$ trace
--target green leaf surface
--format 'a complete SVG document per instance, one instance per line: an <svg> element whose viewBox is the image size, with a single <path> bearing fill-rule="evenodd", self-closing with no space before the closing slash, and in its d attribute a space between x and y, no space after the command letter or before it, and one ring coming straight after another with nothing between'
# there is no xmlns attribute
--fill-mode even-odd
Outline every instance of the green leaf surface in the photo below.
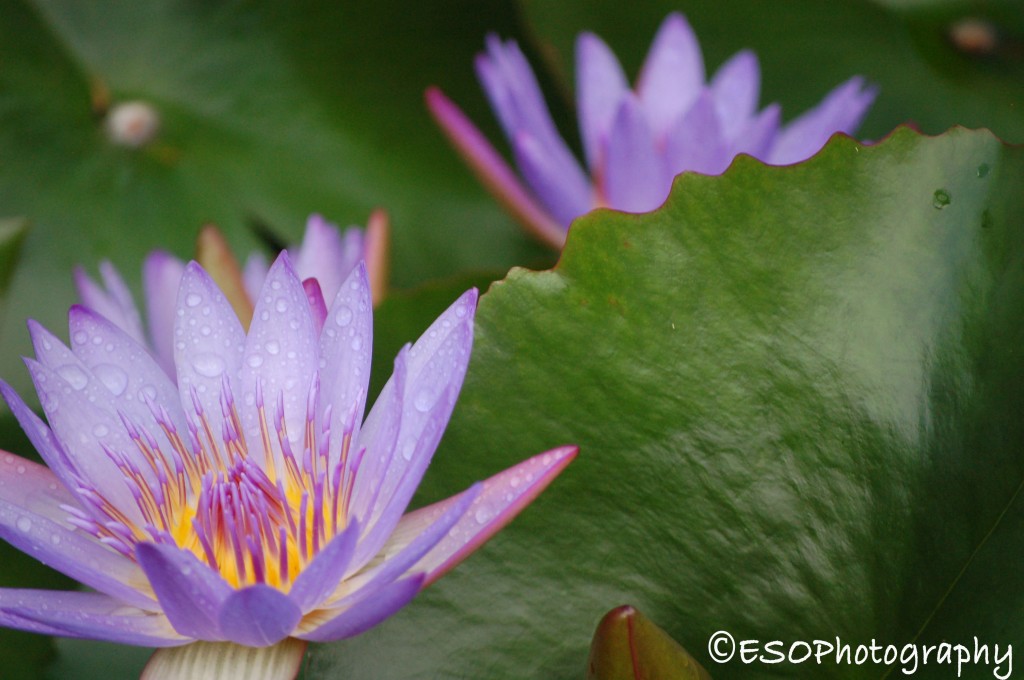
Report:
<svg viewBox="0 0 1024 680"><path fill-rule="evenodd" d="M772 169L744 156L722 177L682 175L662 210L638 217L602 210L576 223L558 268L545 272L516 271L481 298L474 355L457 412L420 492L422 501L438 499L537 451L562 443L579 443L580 456L524 516L391 621L353 641L312 649L311 677L579 678L594 621L616 602L631 601L690 651L715 678L808 677L808 666L716 664L706 654L709 635L724 629L740 640L828 640L899 645L973 632L992 643L1023 643L1019 624L1007 624L1024 601L1024 583L998 555L1020 555L1024 529L1015 496L1024 478L1024 354L1024 155L984 131L955 130L934 139L904 129L875 147L839 137L806 165ZM888 669L870 664L814 666L813 677L880 678ZM999 594L978 592L991 581L1000 584Z"/></svg>
<svg viewBox="0 0 1024 680"><path fill-rule="evenodd" d="M97 5L69 0L0 0L0 203L5 213L25 215L35 225L25 246L25 262L15 276L8 323L0 327L0 374L22 389L29 385L17 357L30 349L22 321L29 315L56 329L64 325L64 311L74 300L70 271L78 263L95 273L97 261L109 257L136 288L143 255L157 246L190 258L197 232L204 223L217 223L242 255L257 246L252 225L265 227L285 241L298 241L307 215L316 211L341 224L363 224L374 207L390 211L393 233L392 281L400 288L470 268L505 270L514 263L547 263L550 257L524 235L477 186L431 123L422 102L423 89L443 76L453 92L477 91L470 64L486 30L514 31L514 15L509 2L454 2L447 10L460 18L453 23L434 7L391 0L361 7L324 1L183 3L172 0L118 0ZM157 139L139 150L114 146L105 133L102 115L111 105L141 99L157 109L163 122Z"/></svg>

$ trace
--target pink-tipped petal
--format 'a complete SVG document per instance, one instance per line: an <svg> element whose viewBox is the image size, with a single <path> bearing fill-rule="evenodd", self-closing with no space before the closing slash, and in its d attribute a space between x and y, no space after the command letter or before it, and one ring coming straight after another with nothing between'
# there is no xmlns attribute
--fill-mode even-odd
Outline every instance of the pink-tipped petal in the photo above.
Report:
<svg viewBox="0 0 1024 680"><path fill-rule="evenodd" d="M64 451L62 445L57 441L49 427L30 409L16 392L5 382L0 379L0 393L33 446L49 468L58 478L65 488L74 489L78 483L77 473L74 466Z"/></svg>
<svg viewBox="0 0 1024 680"><path fill-rule="evenodd" d="M123 601L98 593L45 591L13 589L0 589L0 624L35 632L49 632L53 634L141 646L160 647L180 645L192 641L187 637L177 634L164 616L125 605ZM40 624L40 628L18 625L19 620Z"/></svg>
<svg viewBox="0 0 1024 680"><path fill-rule="evenodd" d="M174 361L176 369L180 404L186 413L195 414L193 398L197 398L212 425L221 422L221 393L225 382L234 393L239 387L238 374L242 365L242 354L245 344L245 333L230 303L204 269L195 262L190 262L185 269L177 296L177 308L174 325Z"/></svg>
<svg viewBox="0 0 1024 680"><path fill-rule="evenodd" d="M481 182L521 225L541 240L559 249L564 242L565 230L539 203L524 187L514 172L464 114L439 89L431 87L426 91L425 98L428 109L449 141L468 164Z"/></svg>
<svg viewBox="0 0 1024 680"><path fill-rule="evenodd" d="M747 126L756 112L760 91L760 70L756 55L751 50L745 50L736 54L717 71L710 84L710 89L725 139L732 140Z"/></svg>
<svg viewBox="0 0 1024 680"><path fill-rule="evenodd" d="M178 291L184 271L185 265L181 260L164 251L155 251L146 258L143 265L143 284L149 321L149 332L154 354L158 363L169 376L175 377L173 332L175 323Z"/></svg>
<svg viewBox="0 0 1024 680"><path fill-rule="evenodd" d="M672 177L666 169L664 160L657 150L648 122L634 97L630 96L623 100L614 120L607 147L606 166L602 171L603 193L608 205L614 209L635 212L643 212L655 209L664 201L668 194Z"/></svg>
<svg viewBox="0 0 1024 680"><path fill-rule="evenodd" d="M219 628L225 639L241 645L256 647L265 647L278 643L294 631L302 616L300 609L288 596L276 588L262 584L257 584L233 592L224 600L219 613Z"/></svg>
<svg viewBox="0 0 1024 680"><path fill-rule="evenodd" d="M731 161L730 147L724 138L714 101L710 92L705 91L696 101L693 106L677 123L670 132L666 146L666 157L669 168L676 174L686 171L690 171L713 175L723 172Z"/></svg>
<svg viewBox="0 0 1024 680"><path fill-rule="evenodd" d="M820 150L832 135L838 132L849 134L855 131L877 94L877 88L866 86L863 77L855 76L834 89L814 108L806 112L785 126L778 136L767 160L773 164L787 164L799 162L808 158Z"/></svg>
<svg viewBox="0 0 1024 680"><path fill-rule="evenodd" d="M234 591L220 575L190 553L177 547L150 543L140 543L136 549L136 556L150 583L164 613L176 631L180 634L194 639L221 640L225 639L220 627L219 616L223 603Z"/></svg>
<svg viewBox="0 0 1024 680"><path fill-rule="evenodd" d="M484 481L483 489L461 519L437 546L411 567L411 571L427 573L425 586L431 584L463 560L509 522L542 492L575 457L578 451L577 447L570 446L556 449L535 456ZM410 542L455 502L458 497L454 497L409 513L402 518L383 550L391 553Z"/></svg>
<svg viewBox="0 0 1024 680"><path fill-rule="evenodd" d="M318 642L325 642L353 637L377 625L398 611L411 601L420 590L423 584L423 575L419 574L390 584L332 618L325 621L303 625L294 636L300 639Z"/></svg>
<svg viewBox="0 0 1024 680"><path fill-rule="evenodd" d="M245 398L256 393L257 383L261 385L269 417L276 423L278 403L283 403L285 424L294 450L300 451L306 421L309 390L319 361L317 335L305 293L287 254L283 251L272 266L256 302L253 319L246 341L241 368L241 393ZM257 409L250 407L242 410L242 422L251 441L260 441Z"/></svg>
<svg viewBox="0 0 1024 680"><path fill-rule="evenodd" d="M618 60L605 43L593 33L582 33L577 39L576 45L577 85L577 96L581 133L586 159L592 171L603 166L603 149L622 98L629 92L629 86Z"/></svg>
<svg viewBox="0 0 1024 680"><path fill-rule="evenodd" d="M328 604L328 608L343 608L368 596L366 592L379 589L408 573L411 567L416 564L437 545L465 514L482 491L482 484L478 483L450 500L452 501L432 523L423 527L421 532L404 545L392 545L393 550L379 552L372 561L373 566L358 573L346 580L347 595L337 602Z"/></svg>
<svg viewBox="0 0 1024 680"><path fill-rule="evenodd" d="M654 135L660 138L668 129L692 104L699 94L705 82L705 73L702 53L695 33L683 15L674 12L665 19L658 31L643 65L637 83L637 93Z"/></svg>
<svg viewBox="0 0 1024 680"><path fill-rule="evenodd" d="M144 588L145 578L136 564L126 557L101 544L98 540L68 522L71 513L67 508L80 509L78 499L62 486L50 470L43 466L10 454L0 453L0 537L41 562L93 588L131 604L155 610L155 601L139 590Z"/></svg>
<svg viewBox="0 0 1024 680"><path fill-rule="evenodd" d="M366 267L360 262L339 287L327 313L319 338L320 374L321 388L324 395L320 417L326 416L326 405L331 405L330 426L332 432L329 465L334 466L339 459L343 445L343 433L351 429L350 438L355 438L364 414L371 368L372 342L372 310L371 295Z"/></svg>

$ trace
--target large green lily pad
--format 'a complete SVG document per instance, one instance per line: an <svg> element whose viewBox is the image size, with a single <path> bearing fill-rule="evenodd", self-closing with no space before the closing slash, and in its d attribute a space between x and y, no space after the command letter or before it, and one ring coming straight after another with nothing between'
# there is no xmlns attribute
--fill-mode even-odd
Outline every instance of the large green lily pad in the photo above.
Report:
<svg viewBox="0 0 1024 680"><path fill-rule="evenodd" d="M875 147L840 137L805 165L772 169L744 156L722 178L682 175L663 209L641 217L602 210L576 222L559 266L548 272L516 271L481 298L474 357L456 415L420 496L433 500L540 449L567 442L580 443L581 456L525 516L389 623L355 640L313 649L312 677L399 677L576 678L583 672L589 637L599 616L616 604L633 603L694 654L715 678L808 676L808 666L716 664L706 656L708 636L722 628L740 639L827 640L898 645L976 635L989 644L1024 643L1014 612L1024 603L1024 585L1012 561L1024 541L1017 491L1024 479L1024 354L1024 155L985 132L955 130L934 139L904 129ZM883 677L885 667L823 665L809 671L816 677ZM999 550L989 549L990 535L1003 540Z"/></svg>

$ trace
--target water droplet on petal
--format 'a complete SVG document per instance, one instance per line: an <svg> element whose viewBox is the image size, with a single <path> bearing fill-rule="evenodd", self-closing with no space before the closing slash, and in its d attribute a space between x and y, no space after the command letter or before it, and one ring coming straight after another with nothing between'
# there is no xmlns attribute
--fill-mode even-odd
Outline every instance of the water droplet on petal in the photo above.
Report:
<svg viewBox="0 0 1024 680"><path fill-rule="evenodd" d="M119 367L111 364L98 364L93 369L94 374L111 393L115 396L119 396L124 393L128 383L128 377L126 372Z"/></svg>
<svg viewBox="0 0 1024 680"><path fill-rule="evenodd" d="M280 313L287 311L288 306L287 301L282 298L277 300L275 307L276 311Z"/></svg>
<svg viewBox="0 0 1024 680"><path fill-rule="evenodd" d="M205 377L212 378L219 376L223 373L226 367L224 359L219 355L212 353L202 353L195 355L192 359L192 366L196 373Z"/></svg>
<svg viewBox="0 0 1024 680"><path fill-rule="evenodd" d="M274 355L278 354L280 350L280 346L278 342L272 340L265 343L264 347L269 354Z"/></svg>
<svg viewBox="0 0 1024 680"><path fill-rule="evenodd" d="M18 474L24 474L26 471L26 467L22 464L17 466L16 470Z"/></svg>
<svg viewBox="0 0 1024 680"><path fill-rule="evenodd" d="M101 438L106 437L109 433L109 429L105 425L101 424L96 424L93 429L93 433L97 438Z"/></svg>
<svg viewBox="0 0 1024 680"><path fill-rule="evenodd" d="M430 409L431 403L431 394L426 390L422 390L416 395L414 402L414 406L416 410L422 413L426 413Z"/></svg>
<svg viewBox="0 0 1024 680"><path fill-rule="evenodd" d="M186 295L185 301L187 306L191 307L195 307L199 305L202 301L202 296L197 293L192 292Z"/></svg>
<svg viewBox="0 0 1024 680"><path fill-rule="evenodd" d="M478 524L483 524L487 522L491 517L490 512L485 509L477 510L474 516Z"/></svg>
<svg viewBox="0 0 1024 680"><path fill-rule="evenodd" d="M412 457L415 447L415 442L410 441L406 443L402 450L402 456L406 461L410 461Z"/></svg>
<svg viewBox="0 0 1024 680"><path fill-rule="evenodd" d="M19 517L16 523L17 528L24 533L28 533L32 528L32 523L30 519L23 516L24 517Z"/></svg>
<svg viewBox="0 0 1024 680"><path fill-rule="evenodd" d="M249 357L247 361L250 367L257 368L262 365L263 359L260 355L254 354Z"/></svg>
<svg viewBox="0 0 1024 680"><path fill-rule="evenodd" d="M57 545L61 544L61 539L60 535L55 533L51 535L51 543L56 546Z"/></svg>
<svg viewBox="0 0 1024 680"><path fill-rule="evenodd" d="M343 327L347 326L352 321L353 315L352 311L346 306L341 306L337 311L335 317L335 322L338 326Z"/></svg>
<svg viewBox="0 0 1024 680"><path fill-rule="evenodd" d="M73 339L76 344L84 344L87 342L88 336L84 331L76 331L73 335Z"/></svg>
<svg viewBox="0 0 1024 680"><path fill-rule="evenodd" d="M362 336L354 336L351 341L351 348L355 351L359 351L362 347Z"/></svg>
<svg viewBox="0 0 1024 680"><path fill-rule="evenodd" d="M67 364L56 369L58 374L74 389L79 390L85 388L88 383L88 377L85 373L79 366L72 364Z"/></svg>
<svg viewBox="0 0 1024 680"><path fill-rule="evenodd" d="M467 313L466 307L464 305L460 305L456 308L455 313L458 318L464 318Z"/></svg>

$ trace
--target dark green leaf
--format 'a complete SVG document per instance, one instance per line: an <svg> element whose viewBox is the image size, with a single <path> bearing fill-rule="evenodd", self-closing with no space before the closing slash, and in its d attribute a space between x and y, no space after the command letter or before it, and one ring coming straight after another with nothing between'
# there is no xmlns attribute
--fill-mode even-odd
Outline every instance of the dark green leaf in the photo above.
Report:
<svg viewBox="0 0 1024 680"><path fill-rule="evenodd" d="M854 644L899 644L973 632L992 643L1023 643L1020 626L1005 624L1024 599L1024 583L998 554L1019 555L1024 534L1014 497L1024 478L1024 353L1024 154L986 133L958 130L933 139L903 130L877 146L864 147L841 137L805 165L774 169L742 157L724 177L682 176L663 210L638 217L602 210L576 223L559 267L549 272L516 271L481 298L473 363L456 414L420 493L423 501L438 499L537 451L567 442L581 445L580 457L522 518L391 621L360 638L313 650L312 668L323 677L395 677L578 678L595 620L612 600L633 602L690 651L715 678L808 676L808 666L713 664L705 653L709 635L727 629L738 639L785 640L843 639ZM879 678L887 670L878 666L825 664L810 671L814 677ZM978 594L989 583L1000 585L1000 593ZM1001 549L989 549L986 542L993 531Z"/></svg>

